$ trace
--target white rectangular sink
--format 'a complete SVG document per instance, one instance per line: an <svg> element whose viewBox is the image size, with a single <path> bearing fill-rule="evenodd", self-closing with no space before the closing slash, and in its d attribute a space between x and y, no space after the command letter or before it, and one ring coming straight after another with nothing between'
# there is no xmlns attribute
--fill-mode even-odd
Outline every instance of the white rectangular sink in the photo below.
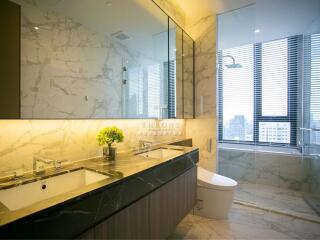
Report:
<svg viewBox="0 0 320 240"><path fill-rule="evenodd" d="M140 154L138 155L148 158L154 158L161 159L171 157L177 156L184 152L181 152L183 151L172 149L161 149L163 148L155 150Z"/></svg>
<svg viewBox="0 0 320 240"><path fill-rule="evenodd" d="M109 176L101 174L92 171L81 169L76 171L67 173L30 183L7 189L3 190L0 190L0 202L6 206L11 211L20 209L46 199L56 196L96 182L109 178Z"/></svg>

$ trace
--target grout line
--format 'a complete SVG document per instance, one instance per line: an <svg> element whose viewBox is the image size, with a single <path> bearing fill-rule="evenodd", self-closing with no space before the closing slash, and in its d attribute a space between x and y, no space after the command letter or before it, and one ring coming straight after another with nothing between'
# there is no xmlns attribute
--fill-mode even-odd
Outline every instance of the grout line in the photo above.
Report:
<svg viewBox="0 0 320 240"><path fill-rule="evenodd" d="M300 216L290 213L283 211L281 211L269 208L261 207L253 203L247 203L242 201L236 200L234 200L233 203L236 204L244 206L249 207L266 211L291 217L298 219L315 223L320 224L320 220L306 217L302 216Z"/></svg>

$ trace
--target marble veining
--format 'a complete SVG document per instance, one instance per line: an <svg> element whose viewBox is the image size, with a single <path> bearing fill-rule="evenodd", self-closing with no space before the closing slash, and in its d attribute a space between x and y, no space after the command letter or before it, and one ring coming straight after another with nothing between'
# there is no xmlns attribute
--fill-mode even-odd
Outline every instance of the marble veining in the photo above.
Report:
<svg viewBox="0 0 320 240"><path fill-rule="evenodd" d="M214 171L216 170L216 99L216 37L216 19L215 15L210 15L202 18L198 21L187 25L186 28L191 37L195 40L195 103L196 119L190 119L186 121L186 136L193 138L193 143L200 148L200 165L205 168Z"/></svg>
<svg viewBox="0 0 320 240"><path fill-rule="evenodd" d="M180 6L175 0L153 0L156 4L160 6L169 16L173 19L183 28L185 27L186 21L186 17L184 12Z"/></svg>
<svg viewBox="0 0 320 240"><path fill-rule="evenodd" d="M101 118L108 116L112 118L121 118L122 94L122 58L113 42L108 38L94 31L87 27L53 11L42 9L34 3L31 4L22 0L15 0L22 7L21 14L21 96L21 117L26 119L59 118L88 118L92 117ZM109 89L106 95L104 89ZM34 26L38 27L37 31Z"/></svg>
<svg viewBox="0 0 320 240"><path fill-rule="evenodd" d="M124 156L116 161L110 163L98 158L76 163L68 167L75 167L80 165L96 171L109 173L116 172L122 174L115 176L112 173L110 178L82 187L78 189L34 204L19 210L1 212L0 221L1 225L0 230L0 237L30 237L45 238L49 236L57 238L73 238L98 222L108 217L113 213L125 207L159 187L165 183L170 181L182 173L196 165L199 156L197 148L185 147L180 156L157 159L146 158L137 155L131 156ZM71 228L64 221L76 221L79 223ZM32 212L32 216L28 217Z"/></svg>
<svg viewBox="0 0 320 240"><path fill-rule="evenodd" d="M131 69L146 69L153 64L159 64L159 61L149 54L129 47L92 28L58 12L44 7L37 1L13 0L21 6L21 119L62 119L141 118L156 117L145 109L142 115L132 98L139 98L142 93L134 93L132 97L128 95L137 87L136 79L127 83L134 82L133 86L123 83L124 74L123 68L128 62ZM143 91L150 91L144 87Z"/></svg>
<svg viewBox="0 0 320 240"><path fill-rule="evenodd" d="M311 169L309 182L310 186L310 193L304 194L305 199L320 216L320 156L313 156L311 157L310 158L310 169ZM317 148L318 153L320 150Z"/></svg>
<svg viewBox="0 0 320 240"><path fill-rule="evenodd" d="M284 154L256 152L233 149L219 148L218 153L219 164L218 171L221 174L233 178L242 183L260 184L299 191L308 192L310 191L310 158L299 155L288 155Z"/></svg>
<svg viewBox="0 0 320 240"><path fill-rule="evenodd" d="M310 222L279 214L234 204L228 219L226 220L213 220L190 214L178 225L174 233L170 237L169 239L247 239L245 240L254 239L320 239L320 224Z"/></svg>
<svg viewBox="0 0 320 240"><path fill-rule="evenodd" d="M31 169L34 155L42 155L74 161L81 159L91 158L102 155L102 149L98 145L96 141L96 135L101 128L115 125L124 131L125 137L124 142L117 144L118 151L121 152L138 147L138 143L141 139L153 142L163 142L185 137L185 129L184 120L88 120L56 120L52 121L34 120L24 120L8 121L0 120L0 174L2 175L15 169L23 168L27 171ZM155 130L161 130L161 125L171 126L170 130L176 129L176 132L171 131L166 135L162 135L156 134Z"/></svg>
<svg viewBox="0 0 320 240"><path fill-rule="evenodd" d="M314 210L308 205L304 199L304 195L309 195L306 192L296 191L289 189L282 188L259 184L245 183L240 183L235 193L235 199L245 203L249 203L254 205L265 209L269 209L286 214L316 221L320 222L320 218Z"/></svg>

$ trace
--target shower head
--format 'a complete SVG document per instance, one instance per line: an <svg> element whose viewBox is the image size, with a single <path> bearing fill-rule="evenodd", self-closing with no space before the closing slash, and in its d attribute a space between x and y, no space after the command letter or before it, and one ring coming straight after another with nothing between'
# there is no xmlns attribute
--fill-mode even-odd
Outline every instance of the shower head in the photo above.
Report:
<svg viewBox="0 0 320 240"><path fill-rule="evenodd" d="M237 69L242 68L242 65L240 64L236 64L235 61L234 57L230 55L226 55L222 57L225 58L231 58L233 62L232 64L226 64L225 66L229 69Z"/></svg>
<svg viewBox="0 0 320 240"><path fill-rule="evenodd" d="M224 66L228 67L227 68L231 69L242 68L242 65L238 64L228 64Z"/></svg>

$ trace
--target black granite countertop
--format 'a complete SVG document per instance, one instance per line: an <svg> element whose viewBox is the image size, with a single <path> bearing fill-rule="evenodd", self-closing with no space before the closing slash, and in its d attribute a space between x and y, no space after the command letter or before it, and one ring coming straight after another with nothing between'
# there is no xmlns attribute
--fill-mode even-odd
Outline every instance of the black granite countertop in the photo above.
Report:
<svg viewBox="0 0 320 240"><path fill-rule="evenodd" d="M162 145L161 148L178 148L181 153L180 155L163 158L147 158L137 154L131 154L119 156L117 160L112 162L109 162L100 157L85 160L68 164L61 169L57 170L52 169L40 176L27 175L22 179L17 180L5 183L0 183L0 189L6 189L15 187L15 186L24 184L63 174L81 169L85 169L108 175L109 178L100 181L77 189L36 203L26 207L13 211L11 211L2 204L0 204L0 228L19 219L20 219L38 212L60 204L72 201L77 201L85 197L102 188L107 187L125 180L130 177L169 162L181 155L184 155L198 150L197 148L189 147L177 147L170 145ZM160 148L158 146L153 149Z"/></svg>

